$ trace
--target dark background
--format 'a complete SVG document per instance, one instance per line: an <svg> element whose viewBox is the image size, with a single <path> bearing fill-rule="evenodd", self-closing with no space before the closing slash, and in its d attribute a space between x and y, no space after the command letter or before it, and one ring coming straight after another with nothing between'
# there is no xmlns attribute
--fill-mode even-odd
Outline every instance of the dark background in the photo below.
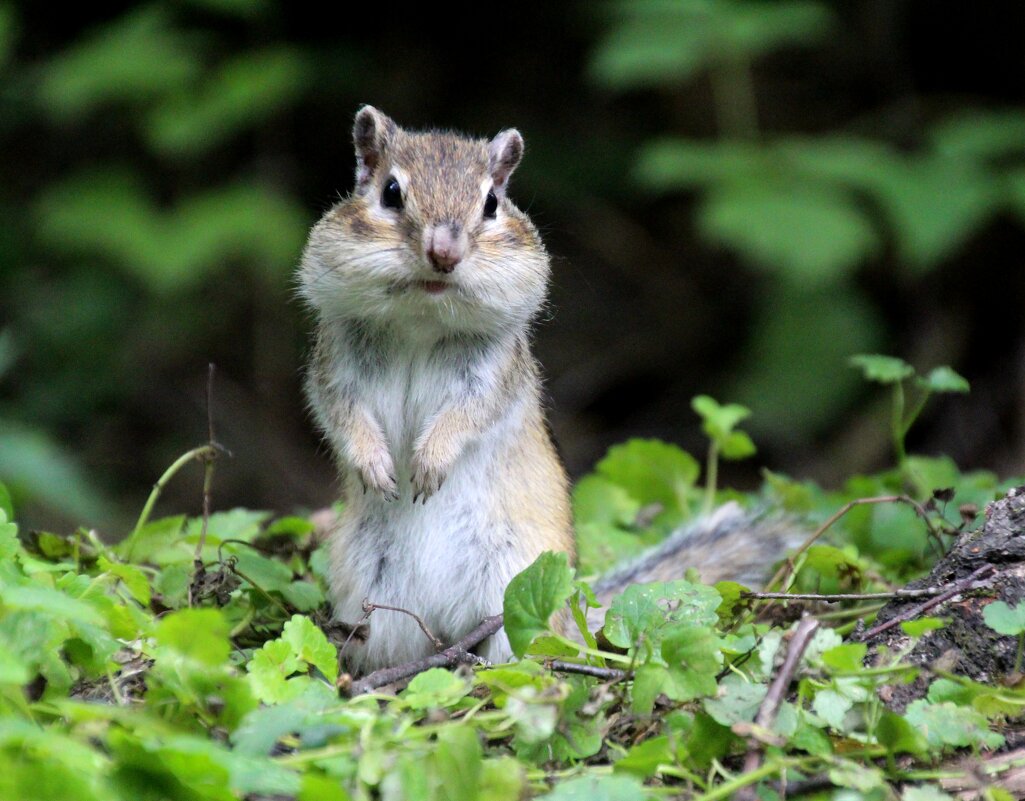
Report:
<svg viewBox="0 0 1025 801"><path fill-rule="evenodd" d="M510 193L541 229L555 265L550 304L537 331L536 351L548 375L552 424L573 476L587 472L610 445L632 436L661 436L699 455L705 446L689 399L700 392L749 405L757 457L723 467L725 484L754 487L761 465L828 484L891 464L885 390L865 382L846 360L859 351L896 354L923 370L948 363L971 381L972 392L933 399L910 438L912 450L951 454L962 468L1023 473L1025 436L1025 7L1012 3L834 2L526 3L513 6L354 6L323 11L307 5L197 0L61 10L34 2L0 5L0 140L4 155L0 207L0 478L14 491L25 524L63 529L86 523L116 537L137 513L152 483L179 454L206 439L205 366L217 364L214 417L219 438L235 455L217 470L214 504L289 511L327 504L335 493L333 469L305 414L299 382L311 321L293 295L292 275L308 226L352 185L351 118L360 103L373 103L407 127L444 127L486 136L516 125L528 147ZM169 485L163 510L199 511L199 469ZM690 142L689 154L656 161L655 144L668 140Z"/></svg>

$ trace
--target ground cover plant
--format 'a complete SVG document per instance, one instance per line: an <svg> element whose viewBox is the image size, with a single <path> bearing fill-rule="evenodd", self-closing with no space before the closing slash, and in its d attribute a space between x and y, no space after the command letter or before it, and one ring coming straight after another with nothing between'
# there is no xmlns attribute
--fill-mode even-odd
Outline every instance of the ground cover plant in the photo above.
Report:
<svg viewBox="0 0 1025 801"><path fill-rule="evenodd" d="M574 505L582 554L575 571L563 555L545 554L510 584L502 612L518 661L493 667L475 664L469 640L437 657L447 667L414 666L401 681L346 675L345 633L332 623L325 595L323 529L332 512L286 517L248 509L214 510L216 439L187 452L160 478L132 530L114 545L87 527L68 534L20 530L8 490L0 486L0 796L7 799L421 799L724 799L728 798L945 799L961 791L991 800L1011 798L1025 691L1020 685L1025 608L992 588L993 564L948 585L902 589L979 523L985 506L1025 482L978 471L964 474L948 459L906 453L904 435L933 392L967 391L965 381L945 367L920 376L898 359L866 355L852 361L867 379L890 386L895 467L876 475L853 476L836 491L767 471L761 490L743 494L716 486L719 460L753 457L756 446L740 428L750 411L701 396L692 405L710 442L705 464L667 442L635 439L613 448L575 488ZM726 581L709 587L690 574L670 583L631 586L612 602L599 636L585 625L594 576L728 500L762 514L787 515L808 530L805 544L781 564L763 594ZM915 650L954 618L951 598L979 598L999 672L969 677L949 652L923 661ZM164 485L205 464L203 516L155 516ZM555 633L548 621L567 604L581 631L575 639ZM894 599L909 606L900 616L879 611ZM880 645L873 632L887 628L900 636ZM370 604L367 615L403 614Z"/></svg>

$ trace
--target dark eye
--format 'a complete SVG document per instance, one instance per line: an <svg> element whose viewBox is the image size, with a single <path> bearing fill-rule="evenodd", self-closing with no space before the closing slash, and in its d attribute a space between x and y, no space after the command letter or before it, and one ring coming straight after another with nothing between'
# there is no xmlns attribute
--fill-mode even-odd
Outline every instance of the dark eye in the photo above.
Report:
<svg viewBox="0 0 1025 801"><path fill-rule="evenodd" d="M496 217L498 203L498 199L492 188L489 192L485 201L483 213L484 218L493 219Z"/></svg>
<svg viewBox="0 0 1025 801"><path fill-rule="evenodd" d="M401 189L397 180L393 177L389 176L385 183L381 197L381 202L384 207L400 210L403 208L403 201Z"/></svg>

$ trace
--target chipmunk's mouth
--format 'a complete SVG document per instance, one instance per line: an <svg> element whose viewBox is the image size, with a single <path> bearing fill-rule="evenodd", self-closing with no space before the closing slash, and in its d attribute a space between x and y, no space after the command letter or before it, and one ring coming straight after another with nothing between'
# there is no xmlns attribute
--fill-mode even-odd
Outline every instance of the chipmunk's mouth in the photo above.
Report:
<svg viewBox="0 0 1025 801"><path fill-rule="evenodd" d="M429 294L436 295L443 293L452 287L451 283L444 281L416 281L415 286L420 289Z"/></svg>

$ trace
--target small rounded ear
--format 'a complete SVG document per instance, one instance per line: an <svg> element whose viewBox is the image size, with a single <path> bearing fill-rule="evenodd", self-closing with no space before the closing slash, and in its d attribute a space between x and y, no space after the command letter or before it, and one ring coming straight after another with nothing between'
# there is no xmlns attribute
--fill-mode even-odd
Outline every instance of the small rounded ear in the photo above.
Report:
<svg viewBox="0 0 1025 801"><path fill-rule="evenodd" d="M397 128L397 124L386 115L370 105L365 105L360 108L355 117L353 131L353 139L357 161L356 180L358 186L367 183L380 162L384 150Z"/></svg>
<svg viewBox="0 0 1025 801"><path fill-rule="evenodd" d="M489 171L492 177L496 193L503 194L509 178L521 160L524 149L524 143L521 134L515 129L508 129L502 131L493 138L489 144Z"/></svg>

